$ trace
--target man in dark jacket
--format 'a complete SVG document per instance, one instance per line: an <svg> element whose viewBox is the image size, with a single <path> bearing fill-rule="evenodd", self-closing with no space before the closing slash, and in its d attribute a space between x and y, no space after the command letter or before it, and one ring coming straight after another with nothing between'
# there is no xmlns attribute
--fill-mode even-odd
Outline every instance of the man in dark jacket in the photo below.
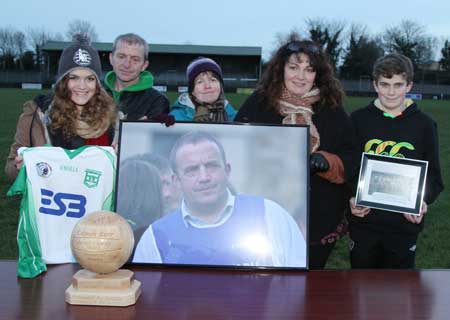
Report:
<svg viewBox="0 0 450 320"><path fill-rule="evenodd" d="M169 110L169 101L165 96L153 88L153 75L146 69L149 63L148 58L148 45L146 41L137 34L122 34L115 39L112 50L109 57L113 70L107 73L105 77L105 86L113 97L121 113L121 118L129 120L146 120L157 117L162 114L168 114Z"/></svg>

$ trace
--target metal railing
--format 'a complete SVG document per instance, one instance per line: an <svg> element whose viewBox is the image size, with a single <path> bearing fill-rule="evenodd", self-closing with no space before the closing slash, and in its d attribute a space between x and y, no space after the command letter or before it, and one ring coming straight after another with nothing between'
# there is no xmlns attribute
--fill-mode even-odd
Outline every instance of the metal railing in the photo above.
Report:
<svg viewBox="0 0 450 320"><path fill-rule="evenodd" d="M50 75L46 72L32 71L22 72L24 71L0 71L0 86L15 86L20 87L22 83L40 83L50 85L54 80L56 75ZM411 92L418 93L436 98L450 98L450 85L428 84L420 82L414 84ZM375 91L371 80L366 78L362 78L358 80L341 80L344 90L348 92L364 95L373 95ZM157 85L163 85L170 87L187 86L185 74L173 71L163 73L155 74L154 83ZM224 75L224 83L227 88L254 88L257 84L259 80L249 75L232 74L234 75Z"/></svg>

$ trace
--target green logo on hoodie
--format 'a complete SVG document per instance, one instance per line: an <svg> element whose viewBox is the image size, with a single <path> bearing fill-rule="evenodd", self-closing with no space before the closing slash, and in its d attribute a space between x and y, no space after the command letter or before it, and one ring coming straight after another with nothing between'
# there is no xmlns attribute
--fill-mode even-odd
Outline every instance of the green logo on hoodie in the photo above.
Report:
<svg viewBox="0 0 450 320"><path fill-rule="evenodd" d="M415 150L414 146L410 143L406 142L398 142L387 140L389 141L383 141L379 139L371 139L365 144L364 151L370 154L376 154L394 157L405 158L405 156L399 151L403 148L410 150Z"/></svg>

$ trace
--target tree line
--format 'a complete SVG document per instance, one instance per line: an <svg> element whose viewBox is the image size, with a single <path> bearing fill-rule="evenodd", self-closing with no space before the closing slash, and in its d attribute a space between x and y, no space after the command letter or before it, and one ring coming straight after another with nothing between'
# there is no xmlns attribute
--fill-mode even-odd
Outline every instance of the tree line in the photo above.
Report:
<svg viewBox="0 0 450 320"><path fill-rule="evenodd" d="M86 34L92 42L98 41L98 35L93 25L88 21L76 19L70 22L64 35L60 33L51 32L43 27L36 28L30 27L25 31L19 30L11 26L0 27L0 70L39 70L44 63L41 49L47 41L71 41L74 34L79 33Z"/></svg>
<svg viewBox="0 0 450 320"><path fill-rule="evenodd" d="M425 27L413 20L406 19L401 21L396 25L388 26L378 34L371 34L366 25L350 24L343 21L315 18L306 20L302 29L294 28L290 32L275 35L275 41L277 45L293 36L310 39L322 46L328 55L339 76L344 79L357 79L370 76L372 67L377 58L387 53L398 52L410 57L414 65L416 71L422 70L422 78L427 65L434 63L436 54L439 50L439 39L427 32ZM25 32L9 26L0 28L0 70L39 70L43 63L41 49L48 40L63 41L70 41L74 33L85 33L94 42L99 40L95 28L90 22L82 20L74 20L69 23L65 34L51 32L43 28L28 28ZM450 40L445 40L440 50L441 56L439 61L440 69L449 74L448 81L450 83Z"/></svg>
<svg viewBox="0 0 450 320"><path fill-rule="evenodd" d="M377 34L371 34L368 30L367 26L358 24L348 24L342 21L315 18L306 20L304 29L293 28L289 33L276 35L276 42L279 44L293 37L308 38L322 46L327 53L339 76L344 79L357 79L370 76L373 64L380 57L388 53L396 52L406 55L411 59L416 71L428 69L429 65L436 61L437 52L440 51L439 67L437 71L443 71L450 72L450 40L445 40L443 46L439 48L440 39L428 33L425 27L413 20L408 19L400 21L397 25L388 26L381 32Z"/></svg>

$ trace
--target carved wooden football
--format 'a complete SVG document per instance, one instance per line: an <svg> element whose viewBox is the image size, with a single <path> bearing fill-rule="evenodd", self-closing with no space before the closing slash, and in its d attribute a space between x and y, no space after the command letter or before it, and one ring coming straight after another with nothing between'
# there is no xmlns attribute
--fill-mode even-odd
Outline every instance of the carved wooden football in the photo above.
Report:
<svg viewBox="0 0 450 320"><path fill-rule="evenodd" d="M134 239L133 232L128 222L117 213L106 211L97 211L89 214L82 218L75 226L72 232L71 239L71 246L73 254L80 265L86 269L96 273L103 274L111 273L119 269L129 258L132 252L134 245Z"/></svg>

